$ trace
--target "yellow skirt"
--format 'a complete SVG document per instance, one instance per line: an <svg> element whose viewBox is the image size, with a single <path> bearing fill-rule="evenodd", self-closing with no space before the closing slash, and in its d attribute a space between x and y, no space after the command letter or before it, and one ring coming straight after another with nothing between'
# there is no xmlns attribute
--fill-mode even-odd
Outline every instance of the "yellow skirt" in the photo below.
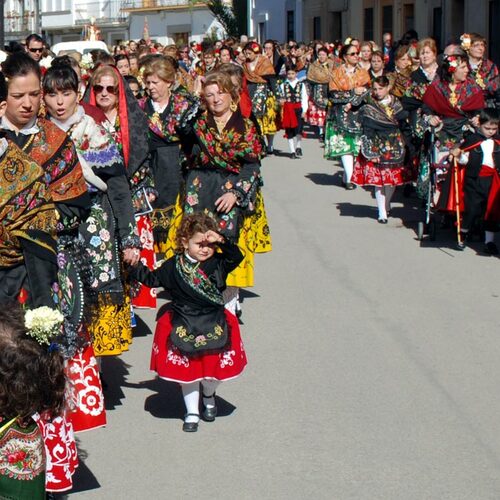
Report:
<svg viewBox="0 0 500 500"><path fill-rule="evenodd" d="M125 296L123 305L106 304L102 296L99 299L98 310L94 320L89 327L89 331L91 336L94 350L96 356L101 356L118 355L128 350L132 340L131 313L131 301L127 292Z"/></svg>
<svg viewBox="0 0 500 500"><path fill-rule="evenodd" d="M238 245L244 256L243 260L237 268L227 276L227 286L241 287L242 288L254 286L254 253L263 253L271 251L272 247L271 240L263 198L261 191L259 190L256 197L255 206L255 212L251 215L244 217L243 224L239 234ZM175 252L175 244L176 234L181 222L183 214L183 210L180 201L180 196L178 196L168 235L165 258L169 258L173 256Z"/></svg>
<svg viewBox="0 0 500 500"><path fill-rule="evenodd" d="M262 135L273 135L277 133L278 129L278 121L279 117L278 112L278 104L276 99L274 95L269 94L266 100L265 114L261 118L257 118L261 131Z"/></svg>

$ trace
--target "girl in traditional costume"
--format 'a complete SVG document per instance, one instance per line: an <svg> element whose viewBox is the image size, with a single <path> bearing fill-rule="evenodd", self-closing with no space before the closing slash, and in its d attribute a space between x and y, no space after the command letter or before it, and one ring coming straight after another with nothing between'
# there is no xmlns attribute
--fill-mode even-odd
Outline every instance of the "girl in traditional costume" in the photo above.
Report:
<svg viewBox="0 0 500 500"><path fill-rule="evenodd" d="M305 83L298 80L296 68L293 66L287 68L287 79L279 86L280 94L280 101L283 111L282 125L285 130L285 135L288 140L291 157L293 160L303 155L301 147L303 124L307 112L308 102L308 96Z"/></svg>
<svg viewBox="0 0 500 500"><path fill-rule="evenodd" d="M172 296L171 309L159 319L152 348L151 369L156 371L161 378L180 383L186 408L183 427L184 432L197 432L199 422L200 382L203 407L203 419L209 422L215 420L217 413L215 392L221 381L232 379L240 375L247 363L236 317L225 308L222 293L226 286L227 275L238 266L244 257L237 246L221 235L214 219L202 212L184 217L177 233L177 253L153 272L141 265L135 272L137 279L152 287L164 287Z"/></svg>
<svg viewBox="0 0 500 500"><path fill-rule="evenodd" d="M404 164L405 158L405 141L401 129L405 127L407 114L403 109L399 100L390 94L390 84L387 77L383 76L374 79L372 95L368 97L360 112L363 131L361 138L361 149L354 170L352 181L356 184L362 186L374 186L378 212L378 222L386 225L390 209L391 199L395 191L396 186L404 184L408 179L407 169Z"/></svg>
<svg viewBox="0 0 500 500"><path fill-rule="evenodd" d="M0 309L0 497L15 500L45 500L47 491L51 491L50 483L60 481L64 484L57 491L63 491L71 488L71 477L78 463L76 447L72 434L67 435L65 428L59 426L60 416L64 414L66 382L64 372L64 360L53 344L46 340L45 333L41 326L34 332L27 328L28 319L19 308L4 308ZM57 451L57 459L51 452L55 447ZM47 311L56 312L46 307Z"/></svg>
<svg viewBox="0 0 500 500"><path fill-rule="evenodd" d="M250 96L253 104L252 109L253 113L259 124L261 134L267 138L267 154L273 154L274 150L273 146L274 136L278 130L277 94L276 77L275 71L273 66L269 59L262 54L262 50L259 44L255 42L250 42L244 46L244 50L246 57L246 62L243 66Z"/></svg>
<svg viewBox="0 0 500 500"><path fill-rule="evenodd" d="M340 54L343 64L333 70L329 84L330 98L331 105L327 122L325 136L325 158L330 159L340 158L344 171L343 181L346 189L350 190L356 187L351 181L354 164L354 159L359 151L359 143L361 132L361 126L359 120L359 109L370 82L370 77L367 71L358 67L358 49L349 43L342 47Z"/></svg>
<svg viewBox="0 0 500 500"><path fill-rule="evenodd" d="M309 88L309 102L306 120L309 124L317 129L318 138L322 141L324 140L324 127L326 118L326 114L328 102L328 86L333 68L333 61L328 58L329 52L326 47L321 46L317 50L317 59L309 65L307 76L307 84Z"/></svg>

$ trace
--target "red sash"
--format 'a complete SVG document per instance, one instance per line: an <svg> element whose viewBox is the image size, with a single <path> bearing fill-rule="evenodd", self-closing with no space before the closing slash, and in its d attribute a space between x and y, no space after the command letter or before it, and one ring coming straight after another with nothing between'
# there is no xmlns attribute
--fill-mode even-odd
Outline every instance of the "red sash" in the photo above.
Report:
<svg viewBox="0 0 500 500"><path fill-rule="evenodd" d="M491 186L488 197L486 212L484 218L485 220L493 222L500 222L500 177L496 169L483 165L478 176L483 177L492 177L492 181Z"/></svg>
<svg viewBox="0 0 500 500"><path fill-rule="evenodd" d="M282 128L287 129L295 128L298 126L298 122L295 110L301 108L301 103L295 103L285 102L283 107L282 120Z"/></svg>

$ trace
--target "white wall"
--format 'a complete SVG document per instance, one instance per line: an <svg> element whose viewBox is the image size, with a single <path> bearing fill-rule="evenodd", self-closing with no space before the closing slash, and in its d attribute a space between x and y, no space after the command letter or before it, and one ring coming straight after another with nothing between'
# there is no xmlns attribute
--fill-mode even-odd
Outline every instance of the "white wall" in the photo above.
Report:
<svg viewBox="0 0 500 500"><path fill-rule="evenodd" d="M137 40L143 38L144 22L146 16L148 20L149 30L150 37L163 44L173 44L174 40L171 35L173 33L188 32L190 35L190 40L201 41L207 33L211 32L214 27L216 29L220 38L224 36L223 29L208 10L203 9L187 12L160 11L145 13L136 13L132 12L130 15L130 39Z"/></svg>

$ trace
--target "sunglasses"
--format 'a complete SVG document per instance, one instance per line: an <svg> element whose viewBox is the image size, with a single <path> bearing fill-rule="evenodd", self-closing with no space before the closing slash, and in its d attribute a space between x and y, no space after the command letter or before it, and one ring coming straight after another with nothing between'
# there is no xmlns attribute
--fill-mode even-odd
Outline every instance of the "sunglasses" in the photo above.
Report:
<svg viewBox="0 0 500 500"><path fill-rule="evenodd" d="M94 84L93 89L96 94L101 93L102 93L105 88L108 94L116 94L118 90L118 88L114 86L109 86L95 85Z"/></svg>
<svg viewBox="0 0 500 500"><path fill-rule="evenodd" d="M37 52L41 53L43 52L43 48L31 48L28 50L32 53L37 53Z"/></svg>
<svg viewBox="0 0 500 500"><path fill-rule="evenodd" d="M359 55L359 52L350 52L352 53L347 53L348 56L355 56Z"/></svg>

